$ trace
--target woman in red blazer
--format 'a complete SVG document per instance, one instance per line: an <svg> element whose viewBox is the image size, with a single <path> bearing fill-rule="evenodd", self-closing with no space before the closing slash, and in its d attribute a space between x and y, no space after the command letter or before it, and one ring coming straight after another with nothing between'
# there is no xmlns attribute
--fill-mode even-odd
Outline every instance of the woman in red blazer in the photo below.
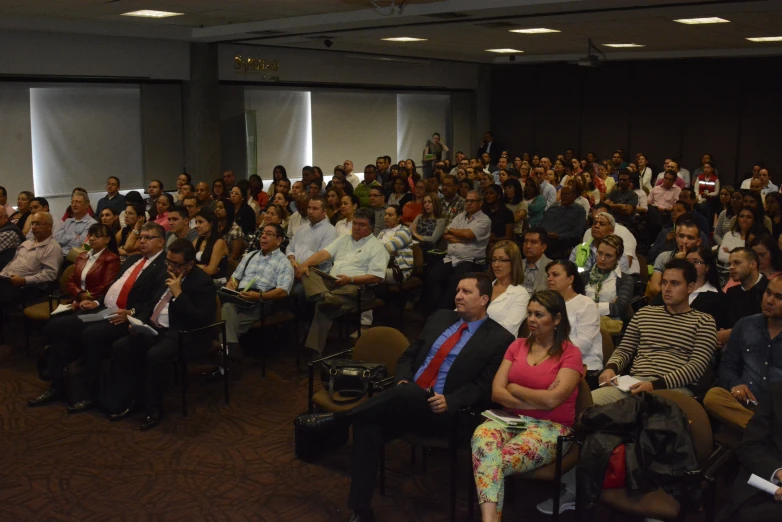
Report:
<svg viewBox="0 0 782 522"><path fill-rule="evenodd" d="M79 255L75 263L75 269L68 281L67 286L68 293L74 300L74 305L86 300L94 300L105 293L118 274L120 267L120 261L116 241L108 226L101 223L95 223L88 230L88 243L92 249L88 252L84 252Z"/></svg>

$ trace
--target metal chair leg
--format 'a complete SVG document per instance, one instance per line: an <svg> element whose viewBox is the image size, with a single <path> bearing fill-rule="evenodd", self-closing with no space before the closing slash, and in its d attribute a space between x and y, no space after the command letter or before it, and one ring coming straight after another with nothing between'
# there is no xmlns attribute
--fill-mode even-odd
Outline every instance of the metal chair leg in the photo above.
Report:
<svg viewBox="0 0 782 522"><path fill-rule="evenodd" d="M379 457L379 491L382 496L385 496L385 445L383 445L380 450Z"/></svg>

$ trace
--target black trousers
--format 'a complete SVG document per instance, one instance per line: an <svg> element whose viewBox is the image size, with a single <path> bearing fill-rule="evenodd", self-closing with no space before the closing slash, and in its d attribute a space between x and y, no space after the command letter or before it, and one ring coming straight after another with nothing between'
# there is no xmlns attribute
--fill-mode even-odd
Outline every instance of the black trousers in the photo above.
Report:
<svg viewBox="0 0 782 522"><path fill-rule="evenodd" d="M52 377L52 386L59 390L63 389L62 377L65 366L83 354L85 361L83 378L86 392L90 398L96 399L98 395L100 371L103 361L109 354L113 343L128 334L128 322L115 325L106 320L88 323L81 321L78 314L69 314L60 317L56 317L49 321L45 328L44 333L49 343L49 370Z"/></svg>
<svg viewBox="0 0 782 522"><path fill-rule="evenodd" d="M166 385L173 373L178 356L178 334L177 330L163 329L157 338L151 338L140 335L128 335L114 342L112 349L111 374L112 376L110 389L105 391L109 402L118 405L117 411L125 409L133 401L145 404L148 414L154 409L162 410L162 400Z"/></svg>
<svg viewBox="0 0 782 522"><path fill-rule="evenodd" d="M733 515L730 521L737 522L779 522L782 518L782 503L775 502L772 496L766 493L760 493L755 495L743 503Z"/></svg>
<svg viewBox="0 0 782 522"><path fill-rule="evenodd" d="M0 309L7 308L11 308L23 302L27 306L38 303L47 299L47 290L39 285L32 285L21 287L16 287L11 284L9 280L2 279L0 282Z"/></svg>
<svg viewBox="0 0 782 522"><path fill-rule="evenodd" d="M427 272L426 290L425 295L429 297L427 303L429 310L443 309L455 309L454 303L458 282L462 275L476 270L473 262L463 261L455 266L449 262L440 261Z"/></svg>
<svg viewBox="0 0 782 522"><path fill-rule="evenodd" d="M414 383L407 383L383 392L345 414L353 426L353 450L351 466L351 481L349 505L354 510L369 510L376 482L380 452L387 442L405 433L414 432L424 435L441 434L448 435L453 416L450 412L435 414L429 409L427 392Z"/></svg>

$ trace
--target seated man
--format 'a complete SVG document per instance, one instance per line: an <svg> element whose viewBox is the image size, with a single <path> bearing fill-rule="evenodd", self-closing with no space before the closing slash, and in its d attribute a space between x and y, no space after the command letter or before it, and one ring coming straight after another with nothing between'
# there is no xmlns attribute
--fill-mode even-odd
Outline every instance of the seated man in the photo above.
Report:
<svg viewBox="0 0 782 522"><path fill-rule="evenodd" d="M289 239L293 239L300 228L307 223L308 216L307 216L310 198L308 192L299 192L291 204L297 210L292 211L289 219L286 234Z"/></svg>
<svg viewBox="0 0 782 522"><path fill-rule="evenodd" d="M669 215L674 203L678 201L682 186L680 187L675 185L678 179L676 172L671 170L667 170L663 173L662 184L655 186L649 194L648 199L648 208L647 219L652 228L652 237L655 237L661 226L667 222Z"/></svg>
<svg viewBox="0 0 782 522"><path fill-rule="evenodd" d="M753 249L745 247L739 247L732 250L729 257L729 263L730 279L741 284L729 288L725 294L728 305L726 323L731 326L737 323L742 318L762 313L761 305L769 280L759 272L759 259L757 254ZM725 346L728 342L732 329L721 329L716 336L719 346Z"/></svg>
<svg viewBox="0 0 782 522"><path fill-rule="evenodd" d="M600 212L594 216L593 226L591 227L590 238L573 249L570 255L569 260L575 263L579 270L589 272L594 265L597 259L597 250L601 240L609 235L614 234L616 223L613 216L606 212ZM628 273L628 257L624 252L619 261L619 267L623 273Z"/></svg>
<svg viewBox="0 0 782 522"><path fill-rule="evenodd" d="M484 264L486 259L486 252L491 230L491 220L481 209L483 202L483 198L478 191L470 191L465 201L465 211L454 218L445 230L443 237L448 243L447 254L441 262L435 264L428 273L424 295L429 297L429 309L452 308L457 284L463 274L475 271L478 265Z"/></svg>
<svg viewBox="0 0 782 522"><path fill-rule="evenodd" d="M107 195L99 200L96 210L96 215L100 216L103 209L109 207L114 208L114 213L118 215L125 210L126 205L125 200L125 196L120 193L120 179L114 176L110 176L107 180L106 185Z"/></svg>
<svg viewBox="0 0 782 522"><path fill-rule="evenodd" d="M206 209L214 213L216 201L211 198L211 192L209 184L205 182L200 182L196 184L196 191L195 193L198 210Z"/></svg>
<svg viewBox="0 0 782 522"><path fill-rule="evenodd" d="M718 519L722 521L743 522L776 522L782 519L782 463L782 433L778 428L782 422L782 383L778 382L769 386L768 395L761 400L758 410L747 425L742 442L738 449L737 454L741 468L725 509ZM748 479L753 474L773 483L777 488L773 496L748 484Z"/></svg>
<svg viewBox="0 0 782 522"><path fill-rule="evenodd" d="M191 230L195 228L195 219L196 215L199 211L198 202L196 196L191 196L183 198L182 205L187 212L188 216L188 225Z"/></svg>
<svg viewBox="0 0 782 522"><path fill-rule="evenodd" d="M25 239L20 229L15 225L9 221L7 212L3 206L0 206L0 270L2 270L11 260L15 254L17 249Z"/></svg>
<svg viewBox="0 0 782 522"><path fill-rule="evenodd" d="M186 239L191 242L195 241L198 237L197 231L189 226L190 219L188 210L184 207L179 206L169 209L167 218L170 228L165 234L165 250L177 239Z"/></svg>
<svg viewBox="0 0 782 522"><path fill-rule="evenodd" d="M366 522L374 520L370 506L376 480L379 453L385 442L410 431L427 435L448 433L456 412L464 407L484 407L490 403L492 382L506 350L515 337L486 314L492 291L491 280L484 273L466 273L459 281L455 302L456 310L439 310L429 318L422 332L397 362L395 378L397 385L349 411L335 414L317 414L301 416L296 422L302 427L316 430L337 423L353 424L353 448L349 505L355 511L349 521Z"/></svg>
<svg viewBox="0 0 782 522"><path fill-rule="evenodd" d="M720 387L712 388L706 395L703 402L705 409L722 422L744 429L752 416L759 399L765 397L770 385L777 382L782 383L782 339L779 335L782 330L782 278L776 278L769 281L762 298L762 314L747 316L739 320L734 326L719 366L719 377Z"/></svg>
<svg viewBox="0 0 782 522"><path fill-rule="evenodd" d="M535 292L548 289L546 267L551 261L545 254L548 242L548 236L546 231L541 227L532 227L524 234L523 247L524 286L530 295Z"/></svg>
<svg viewBox="0 0 782 522"><path fill-rule="evenodd" d="M369 192L369 208L375 212L375 227L373 234L377 237L379 234L385 227L384 219L386 206L385 197L385 193L382 188L383 187L371 186Z"/></svg>
<svg viewBox="0 0 782 522"><path fill-rule="evenodd" d="M139 237L139 254L130 256L120 268L120 272L103 297L96 301L84 300L79 303L80 312L76 314L63 314L53 317L45 327L44 334L49 344L49 374L53 378L50 387L37 398L28 401L28 406L37 406L49 403L64 395L63 372L67 364L84 354L85 364L83 375L84 388L87 394L85 398L68 407L69 413L81 412L94 407L98 396L100 371L103 360L109 353L113 342L128 334L128 317L133 316L145 320L150 316L157 301L163 290L167 276L163 253L164 241L164 229L158 224L149 222L142 225ZM109 318L93 322L83 322L78 316L102 311L106 309L116 309L116 313Z"/></svg>
<svg viewBox="0 0 782 522"><path fill-rule="evenodd" d="M568 251L577 245L583 234L586 222L586 215L580 205L575 204L576 193L572 186L565 185L560 191L560 202L552 204L545 212L541 224L548 234L549 240L549 250L554 258L558 258L567 255Z"/></svg>
<svg viewBox="0 0 782 522"><path fill-rule="evenodd" d="M80 248L86 241L89 227L97 222L94 218L89 215L90 203L89 198L87 193L79 190L73 192L71 200L71 208L73 213L73 217L67 218L60 229L55 233L54 238L60 246L62 250L62 254L65 258L72 248Z"/></svg>
<svg viewBox="0 0 782 522"><path fill-rule="evenodd" d="M676 240L677 250L664 252L658 255L654 263L654 268L648 284L647 295L653 297L660 293L662 277L664 269L668 262L674 259L684 259L691 248L696 248L701 245L702 241L698 227L694 222L685 220L684 222L679 222L676 228Z"/></svg>
<svg viewBox="0 0 782 522"><path fill-rule="evenodd" d="M318 252L322 250L337 238L337 231L327 218L325 200L321 195L310 199L307 209L307 226L302 227L291 241L287 249L286 255L294 270L298 268L299 264ZM331 261L327 260L317 267L321 271L328 272L332 265ZM299 284L294 287L294 294L304 297L303 287ZM299 281L299 276L295 279Z"/></svg>
<svg viewBox="0 0 782 522"><path fill-rule="evenodd" d="M632 173L626 169L619 170L619 181L617 185L607 197L606 203L609 207L612 214L618 222L628 227L632 227L638 201L638 196L630 185Z"/></svg>
<svg viewBox="0 0 782 522"><path fill-rule="evenodd" d="M258 306L243 308L233 303L223 303L222 308L222 317L226 322L226 341L229 353L233 358L242 359L242 353L239 343L239 337L250 329L251 325L261 318L261 305L267 314L273 312L273 302L285 298L290 292L293 284L294 270L280 249L285 235L280 224L266 224L259 239L260 249L244 257L239 264L226 285L227 289L239 291L244 299L258 302Z"/></svg>
<svg viewBox="0 0 782 522"><path fill-rule="evenodd" d="M306 347L320 354L325 346L329 330L335 317L357 309L359 305L356 301L360 285L368 285L380 283L384 280L389 259L389 254L382 244L372 233L374 229L374 212L370 209L362 208L355 211L351 234L338 237L324 249L312 255L298 266L296 274L301 280L307 299L315 303L315 314L305 343ZM333 264L329 272L330 278L324 277L308 269L331 259ZM374 298L374 292L369 288L363 288L361 292L362 301L367 302Z"/></svg>
<svg viewBox="0 0 782 522"><path fill-rule="evenodd" d="M139 327L130 326L128 335L113 343L111 377L108 381L109 388L104 391L109 403L120 405L109 416L110 421L117 421L132 415L140 403L146 407L146 416L141 425L141 430L148 430L158 425L163 415L162 402L164 387L167 377L171 376L178 357L179 331L196 329L214 322L216 315L216 289L209 274L194 266L195 250L191 242L179 238L169 246L165 261L169 277L165 282L166 288L158 299L147 324L159 333L155 336L139 333ZM185 354L190 360L202 355L208 350L211 337L207 331L184 339Z"/></svg>
<svg viewBox="0 0 782 522"><path fill-rule="evenodd" d="M56 280L63 260L61 248L53 238L51 234L53 220L50 214L40 212L33 214L30 218L34 239L22 242L16 250L13 258L0 272L0 314L3 308L13 306L21 303L23 299L26 306L44 300L48 294L46 284Z"/></svg>
<svg viewBox="0 0 782 522"><path fill-rule="evenodd" d="M663 306L647 306L638 311L631 320L619 346L606 364L604 372L599 376L599 382L605 385L592 393L594 403L598 405L610 403L625 397L625 393L610 384L617 375L628 374L642 381L631 387L633 395L656 389L670 389L693 395L688 386L695 385L707 370L716 345L716 325L713 316L691 309L688 295L693 291L697 276L694 265L685 259L673 259L665 265L662 276Z"/></svg>

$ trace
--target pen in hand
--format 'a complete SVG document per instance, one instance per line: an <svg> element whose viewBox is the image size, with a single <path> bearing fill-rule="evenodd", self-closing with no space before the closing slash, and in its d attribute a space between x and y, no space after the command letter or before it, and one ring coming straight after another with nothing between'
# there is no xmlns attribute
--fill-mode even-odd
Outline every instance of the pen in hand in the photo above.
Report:
<svg viewBox="0 0 782 522"><path fill-rule="evenodd" d="M604 382L598 385L601 387L608 384L611 384L612 381L616 381L617 380L619 376L615 376Z"/></svg>

